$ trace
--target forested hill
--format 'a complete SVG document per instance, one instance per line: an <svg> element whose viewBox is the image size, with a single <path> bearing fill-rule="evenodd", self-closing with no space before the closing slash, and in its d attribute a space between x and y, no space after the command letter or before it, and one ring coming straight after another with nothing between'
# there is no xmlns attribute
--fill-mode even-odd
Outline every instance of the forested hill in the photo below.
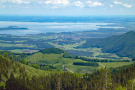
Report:
<svg viewBox="0 0 135 90"><path fill-rule="evenodd" d="M129 31L131 32L128 32L123 35L115 36L99 39L95 38L87 40L87 42L81 46L77 47L78 48L83 48L94 47L98 47L102 48L102 51L108 53L115 53L120 56L124 57L128 57L135 58L135 32L133 31Z"/></svg>
<svg viewBox="0 0 135 90"><path fill-rule="evenodd" d="M46 49L43 49L38 52L42 52L44 54L52 54L50 53L59 54L66 52L65 51L61 49L57 48L50 48Z"/></svg>
<svg viewBox="0 0 135 90"><path fill-rule="evenodd" d="M21 64L18 62L14 61L13 57L11 55L9 60L7 57L2 57L4 56L0 55L0 90L132 90L130 89L135 88L134 83L135 69L135 65L129 67L115 73L111 73L109 69L104 69L98 70L94 72L91 74L85 73L87 74L80 75L76 73L64 72L57 71L57 72L52 73L41 71L42 70L32 68L26 65Z"/></svg>

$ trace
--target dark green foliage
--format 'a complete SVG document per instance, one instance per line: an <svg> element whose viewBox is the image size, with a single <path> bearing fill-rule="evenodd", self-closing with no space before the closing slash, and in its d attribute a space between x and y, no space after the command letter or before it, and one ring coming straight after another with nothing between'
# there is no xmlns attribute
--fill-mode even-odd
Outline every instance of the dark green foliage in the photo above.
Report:
<svg viewBox="0 0 135 90"><path fill-rule="evenodd" d="M113 74L114 73L115 73L123 69L130 68L128 67L133 67L135 64L134 62L133 64L121 66L113 68L111 68L113 67L109 68Z"/></svg>
<svg viewBox="0 0 135 90"><path fill-rule="evenodd" d="M86 62L88 63L80 62L74 62L73 65L77 65L86 66L91 66L98 67L100 65L97 63L90 63Z"/></svg>
<svg viewBox="0 0 135 90"><path fill-rule="evenodd" d="M58 66L57 71L60 72L61 72L61 70Z"/></svg>
<svg viewBox="0 0 135 90"><path fill-rule="evenodd" d="M12 65L14 61L14 60L12 55L11 54L10 58Z"/></svg>
<svg viewBox="0 0 135 90"><path fill-rule="evenodd" d="M135 40L134 42L135 38L135 32L133 31L131 31L123 35L115 36L104 38L95 38L87 40L87 42L81 46L76 47L79 48L83 48L94 47L98 47L102 48L102 51L108 53L115 53L120 56L124 57L128 57L135 58Z"/></svg>
<svg viewBox="0 0 135 90"><path fill-rule="evenodd" d="M132 61L135 61L135 59L132 59Z"/></svg>
<svg viewBox="0 0 135 90"><path fill-rule="evenodd" d="M101 62L108 62L108 60L101 60Z"/></svg>
<svg viewBox="0 0 135 90"><path fill-rule="evenodd" d="M34 65L31 65L31 67L38 69L40 68L40 66L36 64L32 64Z"/></svg>
<svg viewBox="0 0 135 90"><path fill-rule="evenodd" d="M65 52L64 51L63 57L66 58L72 58L72 57L69 53Z"/></svg>
<svg viewBox="0 0 135 90"><path fill-rule="evenodd" d="M130 62L130 60L123 60L120 62Z"/></svg>
<svg viewBox="0 0 135 90"><path fill-rule="evenodd" d="M111 62L130 62L130 60L113 60L101 59L103 60L98 59L94 59L80 56L75 55L77 56L72 56L66 52L66 53L63 54L64 59L65 58L69 58L80 59L84 61L93 62L106 62L104 63Z"/></svg>
<svg viewBox="0 0 135 90"><path fill-rule="evenodd" d="M13 74L11 72L10 77L7 81L6 84L6 90L32 90L28 88L26 84L26 81L23 79L15 78Z"/></svg>
<svg viewBox="0 0 135 90"><path fill-rule="evenodd" d="M24 57L21 61L20 59L20 63L22 63L26 65L28 61L27 62L25 58Z"/></svg>
<svg viewBox="0 0 135 90"><path fill-rule="evenodd" d="M46 70L44 71L52 69L56 69L57 68L52 65L41 64L39 65L41 70Z"/></svg>
<svg viewBox="0 0 135 90"><path fill-rule="evenodd" d="M77 42L74 42L71 38L71 40L67 38L67 40L65 41L55 41L52 43L58 43L58 45L71 44L75 44Z"/></svg>
<svg viewBox="0 0 135 90"><path fill-rule="evenodd" d="M5 55L3 54L7 52L8 54L8 56L9 58L12 54L14 60L17 61L19 61L24 58L30 55L36 54L34 53L14 53L10 51L1 51L1 54L3 55Z"/></svg>
<svg viewBox="0 0 135 90"><path fill-rule="evenodd" d="M6 41L11 41L9 42L2 42L2 43L7 44L23 44L32 45L36 45L36 47L27 47L23 46L25 47L14 46L4 47L5 46L0 46L0 50L6 50L21 49L22 50L23 49L38 50L46 48L54 48L54 46L47 43L45 43L45 42L53 40L53 39L44 40L40 39L41 40L35 40L28 37L26 38L22 38L18 36L15 37L11 35L6 35L6 37L0 37L0 40ZM21 41L24 40L24 42L14 42L17 41ZM15 38L12 38L13 37ZM1 41L0 42L1 44Z"/></svg>
<svg viewBox="0 0 135 90"><path fill-rule="evenodd" d="M114 73L109 73L111 72L107 69L102 69L101 71L97 70L90 74L87 73L82 76L78 76L78 75L74 73L64 72L58 72L44 76L45 75L37 76L33 75L31 78L28 76L25 70L25 67L20 66L20 64L14 61L12 65L10 61L7 58L0 56L0 76L3 76L8 78L8 80L4 82L6 82L6 90L103 90L103 88L107 88L107 90L116 90L117 87L122 86L121 88L125 87L129 80L134 79L135 73L135 65L132 65L126 68ZM11 67L14 67L19 68L19 72L15 72L17 73L19 74L17 75L19 76L15 77L15 74L16 73L12 71L10 73ZM4 71L8 74L9 74L10 77L5 76ZM128 89L131 88L131 84L127 86ZM3 83L3 78L0 78L0 82L2 81ZM4 88L2 87L0 87L1 90ZM60 71L59 68L58 71Z"/></svg>
<svg viewBox="0 0 135 90"><path fill-rule="evenodd" d="M59 54L66 52L65 51L61 49L57 48L47 48L49 49L45 49L38 51L41 52L44 54L52 54L50 53Z"/></svg>
<svg viewBox="0 0 135 90"><path fill-rule="evenodd" d="M2 55L1 51L0 50L0 55Z"/></svg>
<svg viewBox="0 0 135 90"><path fill-rule="evenodd" d="M8 58L8 53L6 51L4 54L4 57Z"/></svg>
<svg viewBox="0 0 135 90"><path fill-rule="evenodd" d="M66 50L67 52L73 56L77 56L75 55L82 56L93 57L92 54L93 56L93 52L80 51L76 50Z"/></svg>
<svg viewBox="0 0 135 90"><path fill-rule="evenodd" d="M11 54L10 59L11 60L13 60L13 56Z"/></svg>

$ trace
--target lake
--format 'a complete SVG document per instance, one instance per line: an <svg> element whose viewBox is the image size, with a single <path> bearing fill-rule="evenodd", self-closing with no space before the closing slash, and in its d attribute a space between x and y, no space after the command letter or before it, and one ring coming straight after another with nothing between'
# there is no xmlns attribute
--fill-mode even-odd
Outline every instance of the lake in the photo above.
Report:
<svg viewBox="0 0 135 90"><path fill-rule="evenodd" d="M97 28L124 28L122 27L116 27L104 26L106 25L110 25L114 23L60 23L54 22L48 23L44 22L46 23L34 22L23 22L7 21L0 21L0 28L11 26L16 26L29 28L29 30L2 30L1 29L0 34L6 34L19 35L34 34L42 33L53 32L66 32L81 31L97 30L99 29ZM102 27L99 25L103 25Z"/></svg>

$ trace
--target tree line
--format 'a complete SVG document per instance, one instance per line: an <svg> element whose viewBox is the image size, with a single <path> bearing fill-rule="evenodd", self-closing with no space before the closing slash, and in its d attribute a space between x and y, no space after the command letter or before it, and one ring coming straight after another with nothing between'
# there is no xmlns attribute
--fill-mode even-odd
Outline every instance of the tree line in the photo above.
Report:
<svg viewBox="0 0 135 90"><path fill-rule="evenodd" d="M77 65L86 66L91 66L98 67L100 65L97 63L93 63L85 62L87 63L81 62L74 62L73 65Z"/></svg>
<svg viewBox="0 0 135 90"><path fill-rule="evenodd" d="M82 56L77 56L79 55L73 56L72 57L69 53L65 52L64 51L63 57L65 58L69 58L80 59L84 61L93 62L106 62L104 63L111 62L130 62L130 60L115 60L101 59L95 59Z"/></svg>

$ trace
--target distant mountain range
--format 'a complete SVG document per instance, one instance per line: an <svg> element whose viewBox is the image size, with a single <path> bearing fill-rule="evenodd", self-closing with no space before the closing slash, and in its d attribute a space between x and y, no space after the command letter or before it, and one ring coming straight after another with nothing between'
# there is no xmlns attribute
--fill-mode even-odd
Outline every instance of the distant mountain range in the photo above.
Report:
<svg viewBox="0 0 135 90"><path fill-rule="evenodd" d="M87 40L88 41L81 46L75 47L78 48L84 48L93 47L97 47L102 48L102 51L106 53L115 53L119 56L124 57L128 57L135 58L135 32L133 31L129 31L131 32L128 32L123 35L117 35L105 38L95 38Z"/></svg>

